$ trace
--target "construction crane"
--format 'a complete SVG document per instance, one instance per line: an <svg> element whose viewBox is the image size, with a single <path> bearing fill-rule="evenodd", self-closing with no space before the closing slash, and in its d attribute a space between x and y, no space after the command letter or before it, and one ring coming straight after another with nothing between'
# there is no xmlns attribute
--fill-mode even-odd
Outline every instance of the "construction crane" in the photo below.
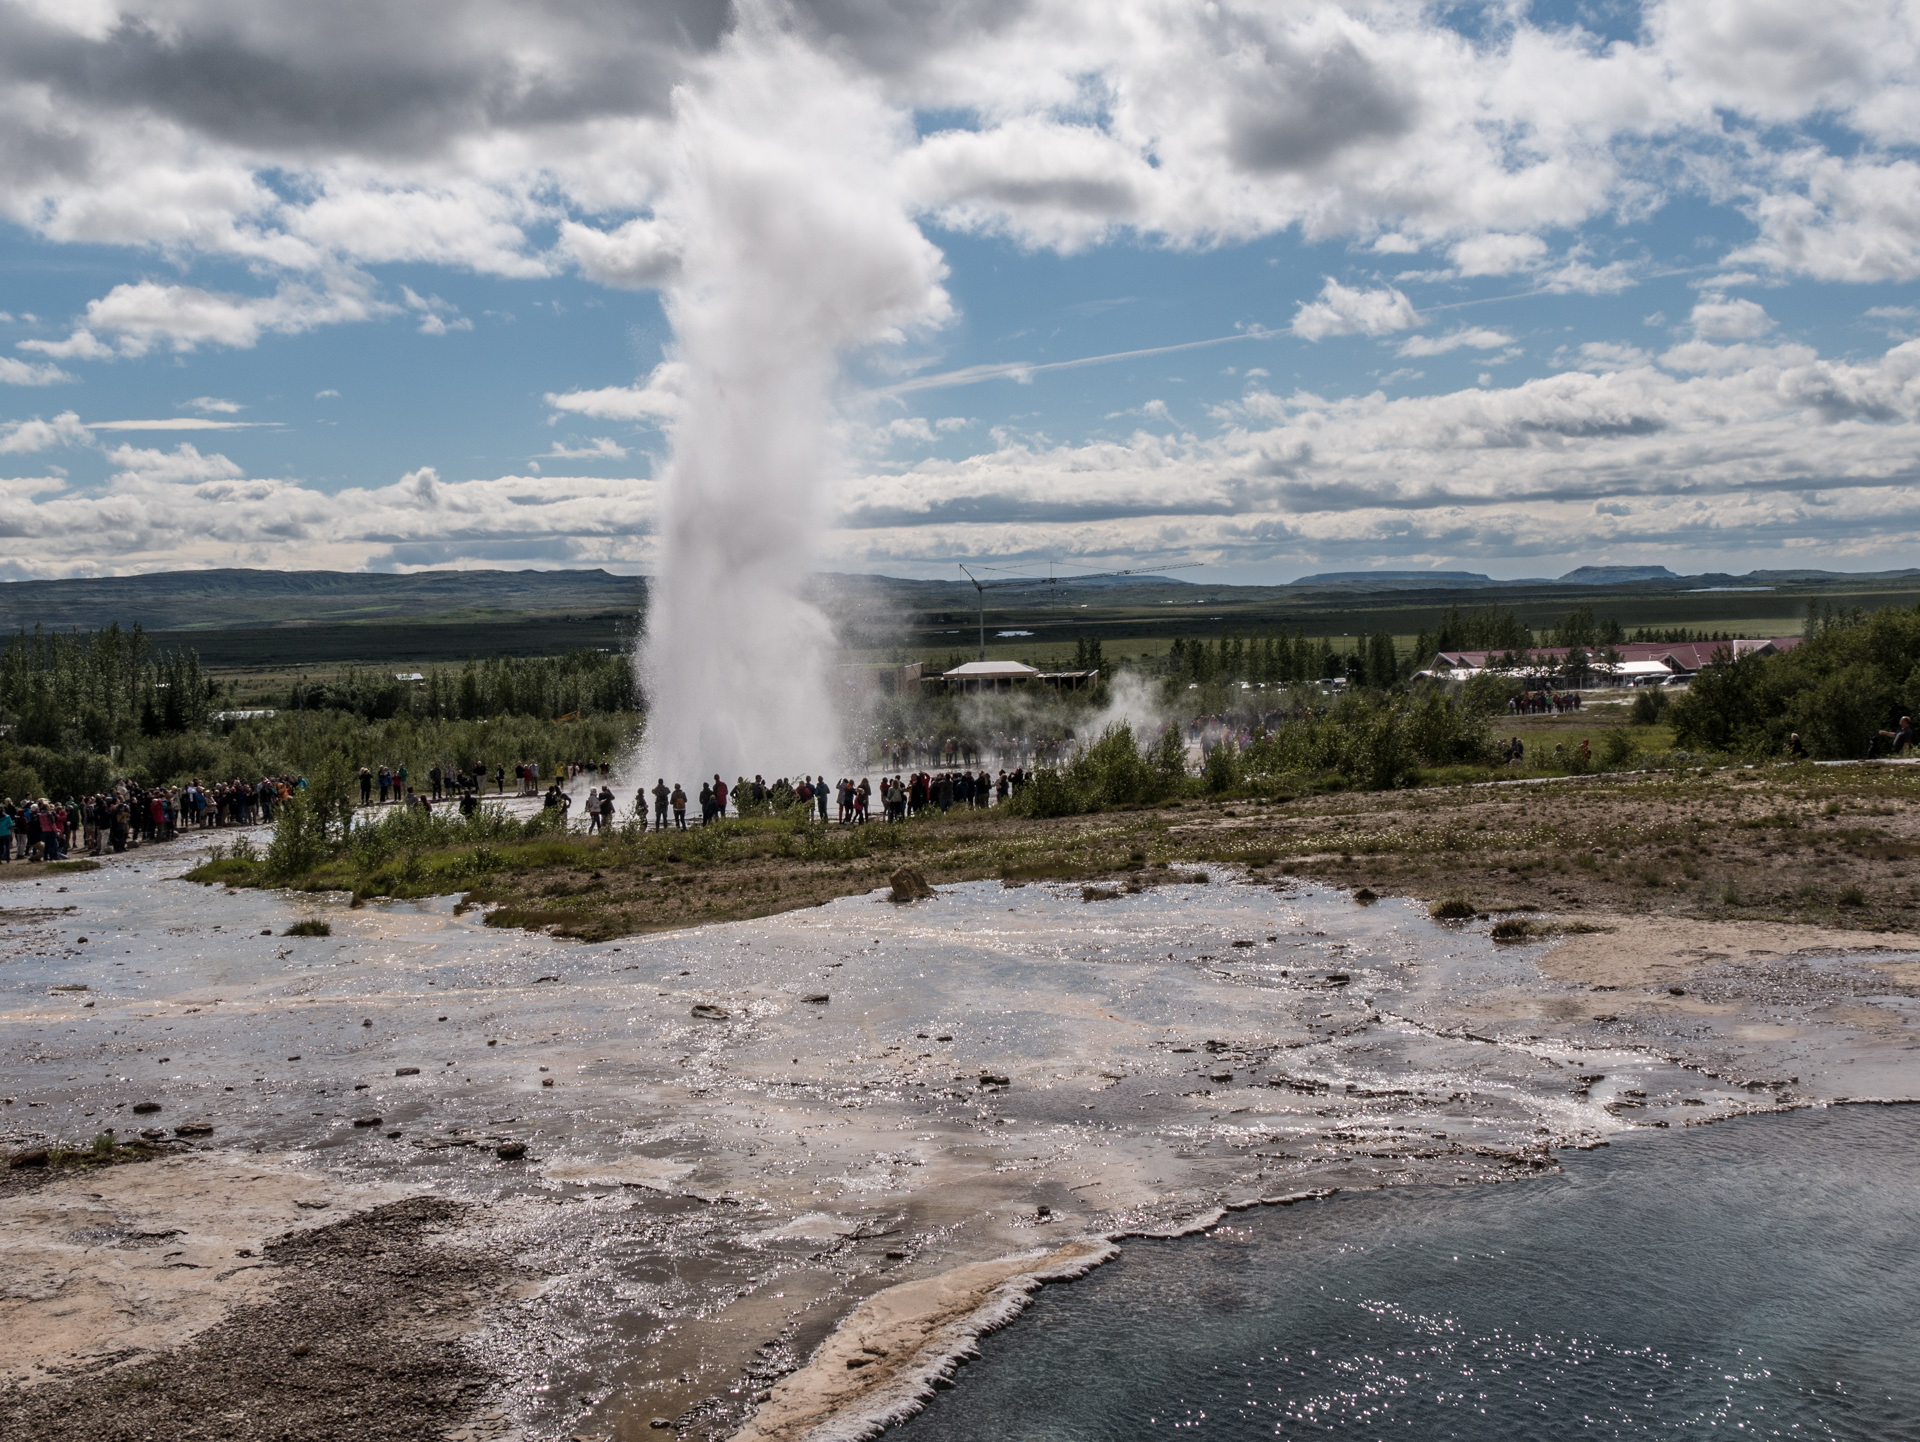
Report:
<svg viewBox="0 0 1920 1442"><path fill-rule="evenodd" d="M1157 576L1169 571L1195 568L1205 563L1194 562L1147 568L1139 568L1081 575L1056 576L1051 573L1053 563L1049 561L1049 574L1045 577L1031 577L1002 580L982 580L964 563L958 563L959 567L975 587L979 604L979 660L986 661L984 626L984 594L990 589L1047 587L1057 592L1058 584L1133 576ZM979 566L984 571L994 568Z"/></svg>

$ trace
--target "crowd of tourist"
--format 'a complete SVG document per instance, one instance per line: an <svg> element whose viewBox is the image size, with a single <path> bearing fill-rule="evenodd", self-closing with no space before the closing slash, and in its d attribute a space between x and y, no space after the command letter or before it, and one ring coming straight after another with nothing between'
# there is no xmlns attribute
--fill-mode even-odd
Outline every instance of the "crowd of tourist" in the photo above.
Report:
<svg viewBox="0 0 1920 1442"><path fill-rule="evenodd" d="M118 854L133 846L175 839L183 832L272 822L277 805L306 784L303 778L264 777L253 783L241 779L205 785L197 779L175 787L147 787L124 781L108 792L57 802L46 798L0 799L0 863L15 860L52 861L82 855Z"/></svg>
<svg viewBox="0 0 1920 1442"><path fill-rule="evenodd" d="M944 736L896 737L879 743L880 762L888 771L901 772L924 769L934 771L977 768L984 759L1020 769L1055 764L1069 754L1073 745L1073 733L1033 734L993 731L982 736Z"/></svg>
<svg viewBox="0 0 1920 1442"><path fill-rule="evenodd" d="M1507 705L1507 713L1511 715L1526 714L1561 714L1582 709L1582 697L1578 691L1564 693L1548 690L1536 691L1528 690L1517 696L1510 698Z"/></svg>
<svg viewBox="0 0 1920 1442"><path fill-rule="evenodd" d="M702 825L734 815L738 817L797 814L843 825L867 824L876 810L888 822L902 821L933 809L944 814L955 807L982 809L1005 802L1028 779L1024 767L993 774L984 769L916 773L883 777L876 792L869 778L843 777L831 783L823 776L804 775L797 782L783 776L770 783L762 776L740 777L730 786L717 774L703 783L692 800L680 781L669 786L662 777L650 788L643 785L634 793L633 814L645 823L650 811L654 830L687 829L689 809L697 803ZM611 792L602 785L595 804L603 809L611 805ZM610 818L596 824L603 830Z"/></svg>
<svg viewBox="0 0 1920 1442"><path fill-rule="evenodd" d="M357 774L362 806L413 803L424 797L428 802L482 795L490 779L485 763L475 763L468 767L433 765L426 771L424 787L416 792L407 765L361 766ZM517 763L512 771L518 797L540 796L541 762L534 760ZM611 775L611 761L604 759L596 761L569 761L560 766L561 775L570 782L581 776L598 777L603 785ZM503 763L495 765L491 778L496 795L504 795L508 771Z"/></svg>

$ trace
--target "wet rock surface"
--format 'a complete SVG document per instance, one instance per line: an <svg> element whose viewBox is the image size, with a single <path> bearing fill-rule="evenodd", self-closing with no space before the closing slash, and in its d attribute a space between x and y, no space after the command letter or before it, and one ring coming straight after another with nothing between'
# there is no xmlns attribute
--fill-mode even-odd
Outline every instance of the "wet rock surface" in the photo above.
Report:
<svg viewBox="0 0 1920 1442"><path fill-rule="evenodd" d="M592 946L488 927L444 902L330 908L331 934L290 951L271 934L326 902L261 893L221 895L113 864L74 882L74 910L0 925L0 1086L6 1151L85 1141L150 1099L200 1133L180 1166L239 1167L258 1154L348 1187L306 1222L327 1231L397 1204L352 1189L397 1186L440 1208L404 1246L491 1259L500 1272L471 1305L382 1311L378 1325L454 1349L412 1354L415 1436L727 1436L768 1412L767 1435L801 1435L817 1395L851 1415L895 1415L938 1375L967 1331L927 1327L902 1352L841 1354L846 1317L960 1270L1128 1234L1179 1234L1239 1208L1353 1187L1514 1179L1553 1169L1555 1153L1620 1134L1829 1099L1915 1096L1920 962L1912 953L1792 948L1765 926L1725 937L1633 930L1499 946L1484 922L1435 923L1416 902L1198 872L1087 906L1079 883L951 886L934 906L889 905L890 890L751 922ZM178 1377L215 1363L197 1339L272 1301L247 1297L214 1309L193 1341L130 1349L94 1380L174 1357ZM273 1436L386 1436L330 1392ZM305 1366L373 1315L340 1310L297 1361ZM18 1383L8 1405L37 1407L67 1380ZM86 982L95 1009L50 986ZM823 1359L839 1359L824 1393L811 1381ZM512 1279L538 1278L538 1295L511 1296Z"/></svg>
<svg viewBox="0 0 1920 1442"><path fill-rule="evenodd" d="M458 1229L465 1206L438 1198L420 1198L381 1206L327 1227L269 1242L259 1263L282 1275L271 1298L240 1306L185 1345L124 1366L100 1368L84 1376L0 1389L0 1427L10 1436L42 1442L141 1442L154 1437L249 1442L253 1439L328 1438L348 1442L411 1442L440 1433L445 1420L473 1410L495 1379L459 1339L477 1306L504 1293L514 1278L510 1265L477 1249L436 1245L436 1239Z"/></svg>

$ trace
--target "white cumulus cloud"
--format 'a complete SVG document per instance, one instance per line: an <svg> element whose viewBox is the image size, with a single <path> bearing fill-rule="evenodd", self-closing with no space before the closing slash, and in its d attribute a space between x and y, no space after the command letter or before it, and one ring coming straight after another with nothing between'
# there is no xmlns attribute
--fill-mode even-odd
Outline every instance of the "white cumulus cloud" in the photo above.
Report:
<svg viewBox="0 0 1920 1442"><path fill-rule="evenodd" d="M1292 333L1314 342L1335 335L1362 334L1376 336L1418 326L1423 322L1405 293L1391 287L1368 290L1348 287L1328 276L1317 300L1301 302L1291 324Z"/></svg>

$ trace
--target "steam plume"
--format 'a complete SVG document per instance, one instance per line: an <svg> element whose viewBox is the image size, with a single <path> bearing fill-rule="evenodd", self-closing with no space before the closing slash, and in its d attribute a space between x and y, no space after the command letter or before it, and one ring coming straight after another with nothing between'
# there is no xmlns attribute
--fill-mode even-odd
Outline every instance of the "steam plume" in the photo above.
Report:
<svg viewBox="0 0 1920 1442"><path fill-rule="evenodd" d="M675 94L677 165L658 219L679 238L683 263L665 298L682 373L682 406L674 424L642 663L651 709L641 759L646 776L817 772L842 761L842 739L829 679L833 640L827 617L801 599L825 521L826 485L835 470L835 385L845 356L949 315L943 259L908 216L893 171L893 158L911 137L907 117L800 37L783 7L749 2L710 68Z"/></svg>

